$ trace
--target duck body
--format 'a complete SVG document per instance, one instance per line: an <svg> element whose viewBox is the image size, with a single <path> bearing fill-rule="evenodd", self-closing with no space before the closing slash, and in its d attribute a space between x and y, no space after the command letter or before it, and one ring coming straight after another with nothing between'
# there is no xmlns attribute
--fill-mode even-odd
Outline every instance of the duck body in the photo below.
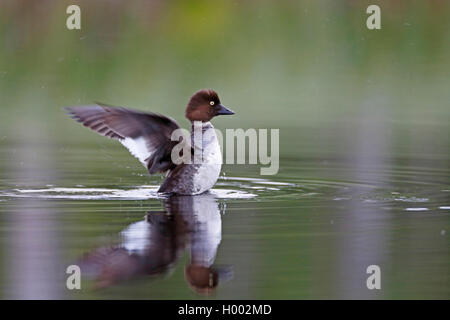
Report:
<svg viewBox="0 0 450 320"><path fill-rule="evenodd" d="M220 174L222 163L222 156L220 146L213 126L210 122L202 123L202 131L201 140L197 142L194 136L194 124L191 133L191 142L194 152L198 152L201 156L201 164L192 163L180 165L169 171L158 192L171 193L183 195L195 195L203 193L212 188L216 182Z"/></svg>
<svg viewBox="0 0 450 320"><path fill-rule="evenodd" d="M206 192L214 186L220 174L222 163L222 156L220 146L213 126L209 120L218 115L230 115L235 113L222 105L215 91L206 89L196 92L190 99L186 109L186 117L192 122L192 129L188 148L182 151L190 150L189 161L179 163L173 160L174 148L180 143L187 143L187 141L173 141L172 136L173 132L180 128L174 120L165 116L153 113L147 113L120 107L114 107L102 104L90 106L73 107L65 108L72 118L100 134L113 139L119 140L147 169L150 174L166 172L166 176L158 191L163 193L185 195L196 195Z"/></svg>

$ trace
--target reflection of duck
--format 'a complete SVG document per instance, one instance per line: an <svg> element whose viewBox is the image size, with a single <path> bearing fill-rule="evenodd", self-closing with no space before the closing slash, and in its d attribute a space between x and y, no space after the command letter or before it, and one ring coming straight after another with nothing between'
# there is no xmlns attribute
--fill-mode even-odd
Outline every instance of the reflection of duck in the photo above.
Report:
<svg viewBox="0 0 450 320"><path fill-rule="evenodd" d="M213 195L209 194L194 196L173 196L164 201L166 211L148 211L146 219L129 225L120 235L120 242L117 246L97 249L83 257L80 263L83 271L95 275L97 287L104 287L142 275L148 275L152 276L166 274L173 270L174 265L187 247L190 252L190 262L185 268L185 277L192 289L198 293L207 294L213 292L219 282L229 278L232 274L230 268L217 268L212 267L221 238L221 217L217 203Z"/></svg>

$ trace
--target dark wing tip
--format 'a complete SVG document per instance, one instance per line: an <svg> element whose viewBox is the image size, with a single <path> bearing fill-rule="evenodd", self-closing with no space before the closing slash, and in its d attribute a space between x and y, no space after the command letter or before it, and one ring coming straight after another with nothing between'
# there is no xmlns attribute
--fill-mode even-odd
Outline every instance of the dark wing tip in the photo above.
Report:
<svg viewBox="0 0 450 320"><path fill-rule="evenodd" d="M77 114L76 107L64 107L62 108L66 115L72 119L76 121L81 123L83 122L79 115Z"/></svg>
<svg viewBox="0 0 450 320"><path fill-rule="evenodd" d="M65 107L63 108L66 112L69 117L79 123L95 131L99 134L109 138L120 140L125 138L120 134L113 128L110 127L107 122L109 112L107 108L97 105L90 105L88 106L79 106Z"/></svg>
<svg viewBox="0 0 450 320"><path fill-rule="evenodd" d="M71 107L62 107L62 109L67 115L71 115L74 114L73 108Z"/></svg>
<svg viewBox="0 0 450 320"><path fill-rule="evenodd" d="M70 118L79 122L80 120L80 118L76 116L76 112L74 111L72 107L63 107L62 109L69 118L70 116Z"/></svg>

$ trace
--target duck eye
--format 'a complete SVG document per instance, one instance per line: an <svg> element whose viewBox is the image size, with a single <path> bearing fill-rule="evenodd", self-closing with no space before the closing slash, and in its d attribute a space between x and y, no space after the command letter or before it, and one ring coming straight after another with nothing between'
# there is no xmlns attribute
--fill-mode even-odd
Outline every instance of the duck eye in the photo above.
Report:
<svg viewBox="0 0 450 320"><path fill-rule="evenodd" d="M210 104L212 106L214 106L215 102L214 101L210 101L209 105Z"/></svg>

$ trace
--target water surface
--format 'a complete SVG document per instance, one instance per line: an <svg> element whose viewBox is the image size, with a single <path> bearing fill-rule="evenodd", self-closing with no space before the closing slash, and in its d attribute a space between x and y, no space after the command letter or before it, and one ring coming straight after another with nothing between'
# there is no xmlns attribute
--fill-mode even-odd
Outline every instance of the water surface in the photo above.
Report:
<svg viewBox="0 0 450 320"><path fill-rule="evenodd" d="M2 272L1 280L2 296L12 298L112 298L177 299L206 297L213 298L281 298L449 298L449 237L450 193L448 155L429 154L425 157L375 155L366 149L363 154L340 153L337 148L329 148L327 154L314 152L311 142L292 142L294 147L301 147L305 152L293 156L283 142L280 172L274 176L259 176L259 166L224 166L222 175L212 191L200 197L187 197L174 200L155 193L162 177L148 177L141 166L121 146L101 139L72 146L67 141L51 144L8 143L8 138L3 141L1 152L3 178L0 191ZM68 291L65 286L67 265L80 264L84 272L81 291ZM373 264L380 266L382 273L382 289L370 291L366 286L366 267ZM293 132L285 129L285 137Z"/></svg>

